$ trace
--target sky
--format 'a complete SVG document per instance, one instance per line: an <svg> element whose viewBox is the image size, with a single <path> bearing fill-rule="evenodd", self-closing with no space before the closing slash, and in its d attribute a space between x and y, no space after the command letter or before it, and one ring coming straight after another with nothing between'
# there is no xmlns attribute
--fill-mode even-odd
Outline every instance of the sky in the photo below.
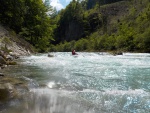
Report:
<svg viewBox="0 0 150 113"><path fill-rule="evenodd" d="M50 5L54 7L58 10L60 10L66 7L70 2L71 1L73 0L50 0Z"/></svg>

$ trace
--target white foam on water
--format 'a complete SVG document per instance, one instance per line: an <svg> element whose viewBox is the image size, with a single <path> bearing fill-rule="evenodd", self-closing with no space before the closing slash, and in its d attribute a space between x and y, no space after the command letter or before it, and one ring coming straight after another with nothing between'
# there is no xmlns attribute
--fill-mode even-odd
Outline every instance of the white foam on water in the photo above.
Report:
<svg viewBox="0 0 150 113"><path fill-rule="evenodd" d="M150 57L150 54L148 53L123 53L124 56L131 56L144 57Z"/></svg>
<svg viewBox="0 0 150 113"><path fill-rule="evenodd" d="M132 89L126 90L116 90L118 89L114 90L105 90L101 91L90 89L84 89L83 91L79 91L79 92L86 93L97 93L101 94L105 95L103 94L110 95L115 95L113 96L122 95L131 95L144 96L148 96L150 93L147 92L141 89L137 89L133 90Z"/></svg>
<svg viewBox="0 0 150 113"><path fill-rule="evenodd" d="M30 101L30 103L27 99L26 104L26 111L29 113L94 113L96 112L92 109L94 108L87 108L87 106L81 105L83 104L78 101L74 100L71 95L72 95L72 92L64 90L59 90L43 88L39 88L41 89L34 89L30 90L30 91L32 95L29 97Z"/></svg>
<svg viewBox="0 0 150 113"><path fill-rule="evenodd" d="M136 89L134 90L131 89L127 90L107 90L104 92L105 94L114 95L141 95L139 96L145 95L143 96L149 95L149 93L144 91L145 90L140 89Z"/></svg>
<svg viewBox="0 0 150 113"><path fill-rule="evenodd" d="M47 86L49 87L47 88L52 88L56 85L55 82L49 82Z"/></svg>
<svg viewBox="0 0 150 113"><path fill-rule="evenodd" d="M75 109L81 108L78 105L77 101L81 99L87 100L83 103L90 102L100 109L99 111L104 110L104 113L116 112L116 111L120 110L120 112L125 112L123 108L131 110L135 108L129 108L134 102L138 97L139 101L137 109L144 110L140 107L144 102L144 106L148 106L149 102L149 97L150 93L148 91L150 87L147 87L148 83L150 66L150 59L149 54L134 54L126 53L122 55L117 56L113 56L105 53L104 54L100 53L85 53L79 52L77 57L72 56L71 53L63 53L53 53L54 57L48 57L46 54L37 56L32 56L24 58L25 61L23 62L25 65L36 66L41 69L38 69L43 72L40 76L43 80L45 74L49 80L46 81L48 89L32 89L33 97L33 109L30 106L29 113L55 113L53 112L60 113L58 112L65 113L96 113L92 109L88 110L83 110L82 107L79 111ZM134 90L128 88L135 87L138 88ZM40 107L44 107L43 104L47 107L44 109ZM59 80L60 82L59 87L57 87ZM76 97L76 101L72 100ZM130 98L133 98L132 101L130 101ZM76 107L72 107L71 103L72 104ZM65 79L65 83L63 80L61 79ZM144 79L139 79L140 77ZM137 82L138 79L140 82ZM121 106L125 106L124 108ZM70 102L68 103L64 102Z"/></svg>

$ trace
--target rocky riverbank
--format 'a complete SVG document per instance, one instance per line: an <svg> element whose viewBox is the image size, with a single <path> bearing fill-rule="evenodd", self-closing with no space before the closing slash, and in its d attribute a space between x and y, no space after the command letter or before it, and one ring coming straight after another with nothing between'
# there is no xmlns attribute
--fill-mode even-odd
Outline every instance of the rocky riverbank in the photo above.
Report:
<svg viewBox="0 0 150 113"><path fill-rule="evenodd" d="M8 28L4 27L0 24L0 69L1 69L7 66L8 65L12 65L17 64L13 61L18 58L19 58L19 56L25 55L29 55L33 53L34 52L34 48L27 42L20 37L13 31Z"/></svg>
<svg viewBox="0 0 150 113"><path fill-rule="evenodd" d="M20 56L31 55L34 51L33 47L28 43L17 35L11 30L6 29L6 28L1 25L0 24L0 107L1 105L0 110L1 108L2 107L6 105L4 104L15 98L19 98L22 93L21 91L27 91L28 89L27 85L28 83L25 79L19 78L9 75L4 75L1 71L3 68L7 68L10 65L15 65L17 64L16 59L18 59Z"/></svg>

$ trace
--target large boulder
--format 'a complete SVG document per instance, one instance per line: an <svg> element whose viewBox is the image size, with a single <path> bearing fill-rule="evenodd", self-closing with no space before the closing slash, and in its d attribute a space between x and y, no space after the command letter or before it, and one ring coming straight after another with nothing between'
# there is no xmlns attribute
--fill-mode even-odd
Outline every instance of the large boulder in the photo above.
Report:
<svg viewBox="0 0 150 113"><path fill-rule="evenodd" d="M14 65L18 64L14 61L12 60L14 60L19 57L14 55L8 54L6 56L6 53L5 55L3 51L0 51L0 69L2 69L6 67L8 66L6 65Z"/></svg>
<svg viewBox="0 0 150 113"><path fill-rule="evenodd" d="M0 76L4 76L4 74L2 73L0 73Z"/></svg>

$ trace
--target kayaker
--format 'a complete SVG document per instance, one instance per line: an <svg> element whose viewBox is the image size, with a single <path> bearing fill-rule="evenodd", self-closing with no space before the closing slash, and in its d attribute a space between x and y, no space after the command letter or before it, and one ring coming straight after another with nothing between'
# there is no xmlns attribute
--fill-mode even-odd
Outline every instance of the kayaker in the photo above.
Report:
<svg viewBox="0 0 150 113"><path fill-rule="evenodd" d="M75 50L76 49L72 50L72 55L77 55L77 52L76 54Z"/></svg>

